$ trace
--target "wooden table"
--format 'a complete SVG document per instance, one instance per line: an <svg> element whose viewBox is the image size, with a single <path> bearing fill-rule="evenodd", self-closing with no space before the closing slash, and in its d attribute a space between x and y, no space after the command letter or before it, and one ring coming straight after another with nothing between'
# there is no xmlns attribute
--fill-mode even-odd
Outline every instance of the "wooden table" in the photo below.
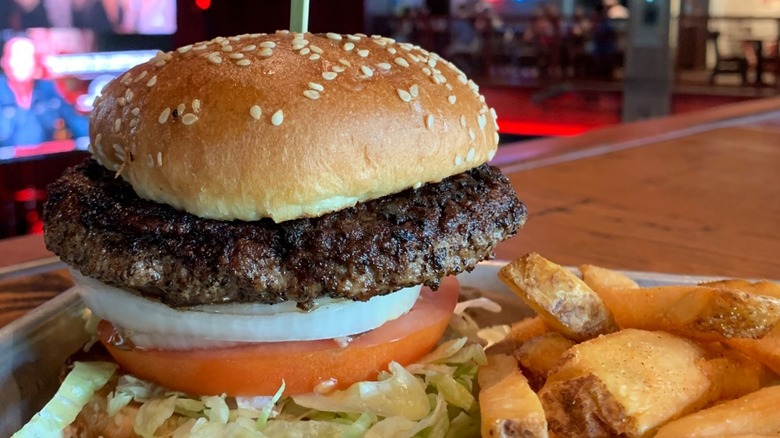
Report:
<svg viewBox="0 0 780 438"><path fill-rule="evenodd" d="M780 279L780 99L769 99L717 108L707 112L636 123L594 131L577 137L536 141L503 146L495 160L509 177L530 212L526 227L518 236L500 245L496 256L509 259L533 250L563 264L595 263L614 268L672 273ZM49 283L33 282L24 287L17 279L12 288L0 289L0 325L18 316L59 292L68 283L49 278ZM52 255L44 249L40 235L0 241L0 268L21 263L37 263Z"/></svg>

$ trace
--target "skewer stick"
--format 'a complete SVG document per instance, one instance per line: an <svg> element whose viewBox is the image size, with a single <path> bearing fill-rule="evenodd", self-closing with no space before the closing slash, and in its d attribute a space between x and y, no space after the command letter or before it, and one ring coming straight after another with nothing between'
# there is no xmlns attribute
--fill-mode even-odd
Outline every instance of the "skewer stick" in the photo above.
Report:
<svg viewBox="0 0 780 438"><path fill-rule="evenodd" d="M291 0L290 21L290 32L298 32L302 33L307 32L308 28L309 4L309 0Z"/></svg>

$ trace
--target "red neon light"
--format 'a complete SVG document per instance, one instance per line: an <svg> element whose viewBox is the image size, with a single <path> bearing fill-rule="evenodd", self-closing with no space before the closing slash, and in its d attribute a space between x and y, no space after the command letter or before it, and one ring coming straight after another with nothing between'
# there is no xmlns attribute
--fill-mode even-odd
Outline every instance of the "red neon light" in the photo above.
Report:
<svg viewBox="0 0 780 438"><path fill-rule="evenodd" d="M534 122L526 122L514 120L498 119L499 128L499 132L510 134L536 136L552 137L559 136L574 136L585 132L594 128L594 126L573 124L565 124Z"/></svg>
<svg viewBox="0 0 780 438"><path fill-rule="evenodd" d="M202 10L208 10L211 5L211 0L195 0L195 3L198 8Z"/></svg>

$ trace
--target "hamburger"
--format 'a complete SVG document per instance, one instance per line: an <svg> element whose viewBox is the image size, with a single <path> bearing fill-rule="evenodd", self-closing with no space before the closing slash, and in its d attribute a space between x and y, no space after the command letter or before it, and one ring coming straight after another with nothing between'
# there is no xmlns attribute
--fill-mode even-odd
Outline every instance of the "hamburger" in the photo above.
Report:
<svg viewBox="0 0 780 438"><path fill-rule="evenodd" d="M515 234L525 222L526 211L506 177L488 164L498 145L496 116L474 83L453 64L422 48L378 36L282 32L222 37L158 55L111 81L97 101L90 120L91 157L51 185L45 211L46 246L72 267L79 292L99 323L95 334L124 374L177 392L206 397L297 396L348 390L357 382L375 380L382 373L415 362L437 345L446 328L457 299L457 285L445 278L471 269L492 255L497 243ZM96 419L98 402L83 423L106 423ZM95 397L109 397L111 384Z"/></svg>

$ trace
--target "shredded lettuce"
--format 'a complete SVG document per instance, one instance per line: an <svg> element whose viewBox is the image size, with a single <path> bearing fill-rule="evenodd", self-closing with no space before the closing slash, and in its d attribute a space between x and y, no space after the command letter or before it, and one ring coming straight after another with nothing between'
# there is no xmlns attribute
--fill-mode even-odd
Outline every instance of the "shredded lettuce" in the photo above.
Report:
<svg viewBox="0 0 780 438"><path fill-rule="evenodd" d="M19 431L12 436L15 438L60 436L62 431L73 422L83 407L88 403L95 393L105 385L112 376L117 368L116 364L105 362L75 362L74 367L64 380L52 399Z"/></svg>
<svg viewBox="0 0 780 438"><path fill-rule="evenodd" d="M358 382L346 389L324 394L310 394L284 397L284 382L274 396L252 397L194 396L172 391L129 375L119 376L114 392L108 395L107 411L110 416L116 415L132 402L140 404L133 430L142 437L166 436L181 437L295 437L382 438L387 437L458 438L478 435L480 426L478 406L474 393L477 369L486 362L484 348L501 335L503 327L482 329L463 311L469 307L494 308L494 303L476 300L460 306L458 314L453 315L448 333L435 349L415 363L404 367L394 362L373 381ZM75 403L75 414L106 381L96 378L83 402ZM60 430L74 419L64 417L56 423ZM45 420L38 419L31 427L38 431ZM73 391L64 384L60 391ZM33 433L19 437L48 435Z"/></svg>

